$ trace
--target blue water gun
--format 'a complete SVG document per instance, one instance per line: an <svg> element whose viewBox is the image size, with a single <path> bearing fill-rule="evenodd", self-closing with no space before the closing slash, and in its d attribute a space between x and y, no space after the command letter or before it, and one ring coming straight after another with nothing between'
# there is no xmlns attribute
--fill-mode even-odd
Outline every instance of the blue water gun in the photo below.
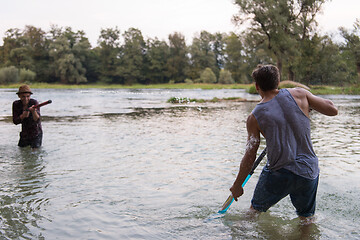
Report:
<svg viewBox="0 0 360 240"><path fill-rule="evenodd" d="M244 181L242 185L243 188L247 182L250 178L254 172L256 168L262 160L266 154L266 146L265 148L259 156L254 163L252 168L250 172ZM233 203L234 199L231 193L224 203L221 208L218 212L218 214L222 214L226 213L226 212L231 205Z"/></svg>

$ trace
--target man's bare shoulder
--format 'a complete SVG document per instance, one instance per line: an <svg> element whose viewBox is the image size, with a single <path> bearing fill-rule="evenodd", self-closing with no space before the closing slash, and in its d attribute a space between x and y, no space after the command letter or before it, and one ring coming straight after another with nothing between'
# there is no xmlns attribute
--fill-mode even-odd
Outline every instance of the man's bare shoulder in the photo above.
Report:
<svg viewBox="0 0 360 240"><path fill-rule="evenodd" d="M313 95L312 93L305 89L300 87L298 87L289 89L288 90L293 97L296 101L299 104L297 105L302 105L304 108L305 101L306 103L308 102L307 99Z"/></svg>
<svg viewBox="0 0 360 240"><path fill-rule="evenodd" d="M300 87L295 87L297 88L291 88L287 89L293 96L296 95L298 97L304 96L302 97L304 97L308 95L309 94L311 93L309 91L305 89Z"/></svg>
<svg viewBox="0 0 360 240"><path fill-rule="evenodd" d="M249 123L253 123L257 122L256 118L252 112L249 116L248 114L247 122Z"/></svg>
<svg viewBox="0 0 360 240"><path fill-rule="evenodd" d="M259 126L256 118L253 113L252 113L248 116L247 121L246 123L248 128L254 128L259 129Z"/></svg>

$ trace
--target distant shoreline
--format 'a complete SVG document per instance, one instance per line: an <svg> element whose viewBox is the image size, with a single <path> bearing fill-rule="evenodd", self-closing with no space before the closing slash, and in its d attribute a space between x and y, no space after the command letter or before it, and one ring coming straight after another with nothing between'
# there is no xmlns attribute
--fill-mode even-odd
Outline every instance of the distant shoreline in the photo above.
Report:
<svg viewBox="0 0 360 240"><path fill-rule="evenodd" d="M112 89L249 89L252 84L202 84L204 83L196 84L188 84L184 83L168 84L151 84L147 85L139 84L128 85L116 84L103 84L99 83L89 84L63 84L53 83L55 84L47 83L28 83L32 88L45 89L49 88L56 89L85 89L98 88L107 89L105 88ZM15 84L0 84L0 88L13 88L17 89L22 83Z"/></svg>
<svg viewBox="0 0 360 240"><path fill-rule="evenodd" d="M110 84L84 84L74 85L60 84L38 83L33 83L28 85L30 85L32 89L97 89L95 88L104 89L244 89L248 91L254 84L188 84L184 83L172 84L154 84L146 85L136 84L132 85ZM318 95L337 95L341 94L356 95L360 95L360 87L356 86L344 87L315 85L317 86L310 86L310 90L313 94ZM20 83L16 84L0 85L1 90L2 89L8 88L12 89L16 89L22 84ZM287 85L284 87L293 87L291 86Z"/></svg>

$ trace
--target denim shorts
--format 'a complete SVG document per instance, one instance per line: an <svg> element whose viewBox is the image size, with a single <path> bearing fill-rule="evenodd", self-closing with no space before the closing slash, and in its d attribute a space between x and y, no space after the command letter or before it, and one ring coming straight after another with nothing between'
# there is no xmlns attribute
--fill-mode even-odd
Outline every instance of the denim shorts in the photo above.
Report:
<svg viewBox="0 0 360 240"><path fill-rule="evenodd" d="M290 195L291 202L296 209L297 216L308 217L314 215L316 203L316 196L319 176L315 179L308 179L297 175L285 169L281 169L276 171L270 171L265 167L262 172L257 183L251 203L253 208L258 211L265 212L272 206L288 195Z"/></svg>

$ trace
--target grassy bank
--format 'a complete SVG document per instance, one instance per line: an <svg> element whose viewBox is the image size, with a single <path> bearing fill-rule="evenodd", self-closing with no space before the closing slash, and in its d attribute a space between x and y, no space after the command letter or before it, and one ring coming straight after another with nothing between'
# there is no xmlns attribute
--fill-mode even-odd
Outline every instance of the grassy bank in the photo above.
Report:
<svg viewBox="0 0 360 240"><path fill-rule="evenodd" d="M355 95L360 95L360 87L359 85L356 85L352 86L343 87L329 86L311 86L311 92L316 95L336 95L340 94Z"/></svg>
<svg viewBox="0 0 360 240"><path fill-rule="evenodd" d="M109 84L92 84L70 85L60 84L38 83L34 83L30 85L32 89L89 89L93 88L112 89L244 89L248 90L252 88L253 84L187 84L183 83L177 84L161 84L143 85L139 84L131 85ZM313 94L318 95L330 95L347 94L360 95L360 86L353 85L349 87L327 86L310 86L310 90ZM7 85L0 85L0 88L6 88L17 89L21 84L11 84ZM285 87L291 87L290 85Z"/></svg>

